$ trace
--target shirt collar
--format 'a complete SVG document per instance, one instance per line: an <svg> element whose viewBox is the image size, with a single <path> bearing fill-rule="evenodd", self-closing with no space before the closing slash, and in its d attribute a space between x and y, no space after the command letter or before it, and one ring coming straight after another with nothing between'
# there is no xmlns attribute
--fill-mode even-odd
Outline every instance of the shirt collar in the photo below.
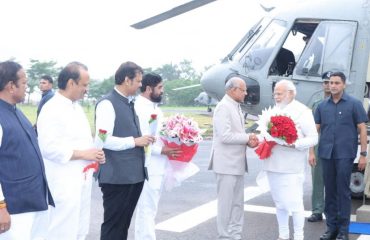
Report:
<svg viewBox="0 0 370 240"><path fill-rule="evenodd" d="M143 95L138 95L136 99L136 101L142 101L143 103L144 104L151 107L156 108L158 105L158 103L153 102L145 97L141 96Z"/></svg>
<svg viewBox="0 0 370 240"><path fill-rule="evenodd" d="M115 85L114 89L118 94L127 99L128 99L128 103L130 103L134 101L135 100L135 96L126 96L117 89Z"/></svg>
<svg viewBox="0 0 370 240"><path fill-rule="evenodd" d="M233 104L235 107L239 107L240 105L240 103L231 98L228 94L225 94L225 96L226 100Z"/></svg>
<svg viewBox="0 0 370 240"><path fill-rule="evenodd" d="M49 93L52 92L52 89L51 89L47 90L47 91L42 93L42 97L43 97Z"/></svg>
<svg viewBox="0 0 370 240"><path fill-rule="evenodd" d="M348 101L349 98L348 93L347 95L344 91L339 101L338 102L342 100L347 101ZM334 102L332 96L332 94L329 98L328 96L328 100L332 102Z"/></svg>

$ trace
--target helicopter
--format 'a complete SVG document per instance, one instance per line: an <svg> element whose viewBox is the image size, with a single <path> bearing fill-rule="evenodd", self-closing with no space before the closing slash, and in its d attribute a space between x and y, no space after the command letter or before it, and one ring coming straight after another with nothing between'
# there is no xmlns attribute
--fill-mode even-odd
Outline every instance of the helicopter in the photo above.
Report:
<svg viewBox="0 0 370 240"><path fill-rule="evenodd" d="M282 79L291 80L295 85L298 93L295 99L310 107L316 100L322 96L322 74L327 71L341 71L347 76L346 92L364 102L364 107L368 110L370 78L370 0L328 0L324 1L316 0L303 0L295 2L288 7L264 8L268 13L253 26L222 61L205 72L201 79L202 88L210 97L221 100L225 93L224 88L225 82L232 77L237 76L244 80L248 88L248 93L241 107L247 114L258 115L264 109L274 104L273 91L275 84ZM135 28L144 28L213 2L217 0L196 0L181 5L166 12L132 25ZM362 195L363 176L358 172L355 164L352 196Z"/></svg>
<svg viewBox="0 0 370 240"><path fill-rule="evenodd" d="M207 106L207 111L208 113L212 112L212 106L218 105L217 104L218 102L219 101L211 97L204 91L203 91L199 93L199 95L195 98L194 99L194 103L197 105ZM171 90L175 91L192 88L200 87L202 85L198 84L193 84L195 85L184 86L186 87L181 87L173 89Z"/></svg>

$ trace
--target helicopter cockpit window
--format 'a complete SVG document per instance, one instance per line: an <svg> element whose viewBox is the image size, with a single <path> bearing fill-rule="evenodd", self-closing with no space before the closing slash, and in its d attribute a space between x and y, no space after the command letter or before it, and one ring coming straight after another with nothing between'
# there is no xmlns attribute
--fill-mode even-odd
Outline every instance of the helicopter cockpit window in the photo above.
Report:
<svg viewBox="0 0 370 240"><path fill-rule="evenodd" d="M319 77L323 71L334 69L346 72L350 70L351 51L353 47L354 36L356 28L356 24L352 22L330 21L323 21L318 26L316 30L313 34L295 68L295 74L299 75Z"/></svg>
<svg viewBox="0 0 370 240"><path fill-rule="evenodd" d="M273 20L269 26L262 32L258 38L250 47L242 56L239 61L241 62L244 68L248 71L261 69L265 64L274 49L275 46L282 36L286 29L286 22L278 20Z"/></svg>

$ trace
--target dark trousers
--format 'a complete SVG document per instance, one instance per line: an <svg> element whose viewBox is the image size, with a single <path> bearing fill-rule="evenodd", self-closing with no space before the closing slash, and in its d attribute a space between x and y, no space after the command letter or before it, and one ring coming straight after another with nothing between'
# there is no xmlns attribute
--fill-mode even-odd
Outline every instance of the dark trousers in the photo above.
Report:
<svg viewBox="0 0 370 240"><path fill-rule="evenodd" d="M326 222L327 226L330 231L337 231L348 235L348 229L350 220L351 208L351 202L350 179L351 174L353 166L354 159L322 159L323 173L325 189L325 210Z"/></svg>
<svg viewBox="0 0 370 240"><path fill-rule="evenodd" d="M101 240L127 240L128 230L130 225L131 219L142 190L144 182L133 184L100 184L101 190L103 194L104 220L101 226Z"/></svg>

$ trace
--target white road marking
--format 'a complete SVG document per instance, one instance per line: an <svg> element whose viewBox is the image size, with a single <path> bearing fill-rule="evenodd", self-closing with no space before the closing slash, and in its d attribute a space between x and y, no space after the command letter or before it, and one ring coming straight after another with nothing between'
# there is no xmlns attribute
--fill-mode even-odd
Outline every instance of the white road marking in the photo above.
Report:
<svg viewBox="0 0 370 240"><path fill-rule="evenodd" d="M357 237L357 240L370 240L370 235L360 235L358 239Z"/></svg>
<svg viewBox="0 0 370 240"><path fill-rule="evenodd" d="M200 224L216 216L217 212L217 200L212 201L185 212L167 220L157 224L155 229L175 232L183 232ZM244 189L244 200L247 201L256 197L266 192L262 190L258 187L248 187Z"/></svg>
<svg viewBox="0 0 370 240"><path fill-rule="evenodd" d="M216 216L217 212L217 200L214 200L207 203L187 211L167 220L157 224L156 227L157 230L163 230L172 232L176 232L180 233L188 230ZM246 204L244 206L244 211L271 214L277 213L275 207L270 207L254 205ZM248 187L244 189L244 200L247 201L256 197L268 191L262 190L258 187ZM370 240L370 236L360 235L359 240ZM305 217L309 217L311 215L311 211L305 211ZM357 215L351 215L351 221L355 221Z"/></svg>

